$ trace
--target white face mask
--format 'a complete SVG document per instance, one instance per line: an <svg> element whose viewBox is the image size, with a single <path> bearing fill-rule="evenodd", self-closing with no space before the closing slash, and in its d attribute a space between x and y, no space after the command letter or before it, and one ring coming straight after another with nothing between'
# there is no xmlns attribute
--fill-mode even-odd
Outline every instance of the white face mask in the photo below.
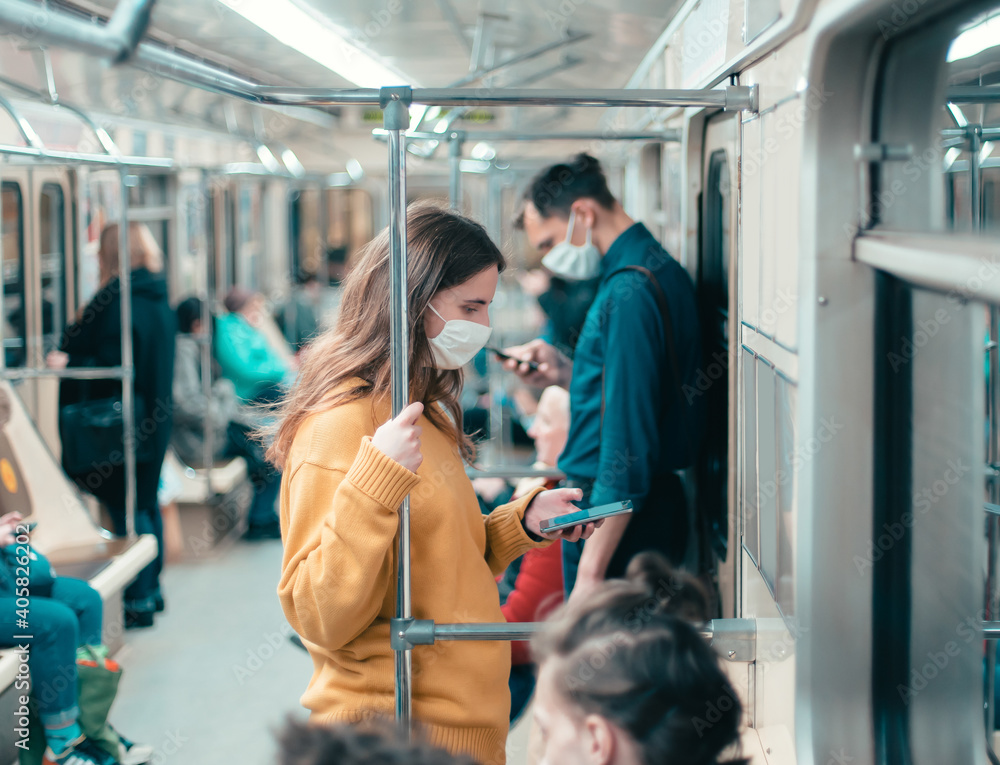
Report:
<svg viewBox="0 0 1000 765"><path fill-rule="evenodd" d="M436 337L428 338L436 368L443 369L459 369L473 359L478 352L483 348L491 336L492 328L474 322L463 320L446 320L432 305L428 304L429 309L445 322L444 328Z"/></svg>
<svg viewBox="0 0 1000 765"><path fill-rule="evenodd" d="M592 231L588 227L585 244L581 245L572 245L571 240L575 222L575 211L571 210L565 240L555 245L542 259L542 264L555 275L571 280L585 280L595 278L600 274L601 266L601 254L597 248L592 242Z"/></svg>

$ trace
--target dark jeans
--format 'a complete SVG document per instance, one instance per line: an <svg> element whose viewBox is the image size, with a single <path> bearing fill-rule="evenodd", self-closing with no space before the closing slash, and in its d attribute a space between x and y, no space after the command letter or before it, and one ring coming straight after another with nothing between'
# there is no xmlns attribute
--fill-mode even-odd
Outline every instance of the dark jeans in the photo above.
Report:
<svg viewBox="0 0 1000 765"><path fill-rule="evenodd" d="M42 725L57 726L74 721L77 716L77 690L76 649L82 644L101 644L102 616L102 601L99 593L85 582L61 576L54 581L50 597L30 597L27 618L28 627L19 626L15 597L0 597L0 647L28 646L28 664L32 682L32 693L38 704Z"/></svg>
<svg viewBox="0 0 1000 765"><path fill-rule="evenodd" d="M246 427L230 421L228 428L229 445L228 452L229 456L242 456L247 464L249 477L252 483L254 492L248 519L249 526L261 526L277 523L276 503L280 492L281 475L266 458L263 446Z"/></svg>
<svg viewBox="0 0 1000 765"><path fill-rule="evenodd" d="M510 722L512 726L519 718L527 706L533 693L535 685L535 667L532 663L512 666L509 682L511 701Z"/></svg>
<svg viewBox="0 0 1000 765"><path fill-rule="evenodd" d="M675 567L683 564L689 527L686 495L680 477L673 472L655 478L649 495L644 501L641 510L632 515L625 532L608 566L606 579L624 577L629 561L641 552L651 551L662 553ZM576 581L580 559L585 545L584 541L573 543L563 541L562 554L564 587L568 597ZM577 503L581 508L591 507L589 487L584 483L570 481L569 484L584 489L584 501Z"/></svg>
<svg viewBox="0 0 1000 765"><path fill-rule="evenodd" d="M161 596L159 578L163 568L164 552L162 517L156 496L162 464L162 457L158 460L137 465L137 505L135 519L135 530L137 534L153 534L157 541L157 557L141 571L134 582L125 590L124 597L126 609L136 612L151 612L155 610L156 598ZM113 531L117 536L126 536L125 489L124 470L120 469L96 488L88 487L106 506L112 521Z"/></svg>

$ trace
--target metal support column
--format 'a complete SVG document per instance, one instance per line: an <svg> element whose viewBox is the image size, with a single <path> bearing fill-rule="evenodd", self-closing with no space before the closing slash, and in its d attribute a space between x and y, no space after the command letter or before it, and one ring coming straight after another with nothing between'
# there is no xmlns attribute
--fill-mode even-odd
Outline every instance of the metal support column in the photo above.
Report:
<svg viewBox="0 0 1000 765"><path fill-rule="evenodd" d="M451 209L461 211L461 163L464 140L464 133L453 133L449 138L449 202Z"/></svg>
<svg viewBox="0 0 1000 765"><path fill-rule="evenodd" d="M981 194L982 176L980 162L980 155L983 143L982 125L970 126L969 144L970 154L970 200L972 227L975 232L981 228ZM995 335L991 340L996 340Z"/></svg>
<svg viewBox="0 0 1000 765"><path fill-rule="evenodd" d="M129 240L128 203L129 189L132 177L127 166L119 168L120 180L120 216L118 229L119 265L119 293L121 320L122 394L123 437L126 498L126 536L130 539L136 537L135 520L137 496L134 383L131 284L131 264ZM147 402L150 406L155 402Z"/></svg>
<svg viewBox="0 0 1000 765"><path fill-rule="evenodd" d="M1000 476L995 467L1000 459L1000 381L1000 348L997 343L1000 338L1000 310L995 306L990 307L989 341L986 347L986 356L988 372L988 441L986 450L988 465L988 497L994 506L1000 503ZM987 542L987 566L985 587L986 595L985 619L989 622L995 622L998 617L997 577L998 551L1000 544L1000 516L988 511L985 515ZM985 721L989 744L992 748L992 732L995 726L996 712L994 703L996 652L996 644L986 634L985 705Z"/></svg>
<svg viewBox="0 0 1000 765"><path fill-rule="evenodd" d="M405 168L406 162L405 131L409 125L410 87L382 88L380 99L385 129L389 131L389 224L390 246L390 335L392 416L396 416L407 406L409 399L409 339L406 252L407 248ZM391 629L402 634L397 625L412 621L410 569L410 502L407 496L401 504L399 525L396 618ZM412 714L412 649L393 643L395 662L395 715L398 722L409 731Z"/></svg>

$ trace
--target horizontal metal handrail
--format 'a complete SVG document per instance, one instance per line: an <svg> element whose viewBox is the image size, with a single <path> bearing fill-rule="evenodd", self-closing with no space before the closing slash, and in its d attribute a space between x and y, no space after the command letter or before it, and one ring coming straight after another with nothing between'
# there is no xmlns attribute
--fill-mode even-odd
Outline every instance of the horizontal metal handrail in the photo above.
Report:
<svg viewBox="0 0 1000 765"><path fill-rule="evenodd" d="M995 640L1000 639L1000 621L991 621L987 622L983 622L981 626L984 639L991 640Z"/></svg>
<svg viewBox="0 0 1000 765"><path fill-rule="evenodd" d="M114 155L105 155L40 148L0 145L0 154L39 160L66 163L96 164L110 166L124 166L145 167L168 169L174 167L173 159Z"/></svg>
<svg viewBox="0 0 1000 765"><path fill-rule="evenodd" d="M122 367L110 367L108 368L69 368L63 369L33 368L4 368L0 373L0 377L7 380L52 378L65 379L92 380L119 380L126 379L130 374Z"/></svg>
<svg viewBox="0 0 1000 765"><path fill-rule="evenodd" d="M540 622L528 623L482 623L460 624L436 624L434 630L434 635L436 640L458 641L463 640L527 640L540 631L544 624Z"/></svg>
<svg viewBox="0 0 1000 765"><path fill-rule="evenodd" d="M538 468L510 466L504 467L477 469L473 468L467 468L466 473L469 478L501 478L507 480L514 480L524 478L540 478L558 480L566 478L565 473L555 468Z"/></svg>
<svg viewBox="0 0 1000 765"><path fill-rule="evenodd" d="M550 132L545 133L506 131L461 131L449 130L441 133L430 131L411 131L406 133L406 138L415 140L511 142L528 141L533 142L559 140L649 141L680 142L683 132L677 128L663 131L632 132L592 131ZM371 134L380 139L384 139L388 134L384 129L374 129Z"/></svg>

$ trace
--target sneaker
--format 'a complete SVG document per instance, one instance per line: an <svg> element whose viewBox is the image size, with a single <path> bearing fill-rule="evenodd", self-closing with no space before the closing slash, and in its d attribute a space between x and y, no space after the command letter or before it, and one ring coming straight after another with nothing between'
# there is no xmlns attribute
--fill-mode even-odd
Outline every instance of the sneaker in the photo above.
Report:
<svg viewBox="0 0 1000 765"><path fill-rule="evenodd" d="M135 610L130 608L126 608L124 621L126 629L139 629L153 627L155 612L152 610Z"/></svg>
<svg viewBox="0 0 1000 765"><path fill-rule="evenodd" d="M118 760L123 765L143 765L151 760L154 754L154 747L150 745L136 743L115 731L118 735L120 744Z"/></svg>
<svg viewBox="0 0 1000 765"><path fill-rule="evenodd" d="M100 748L84 735L71 742L58 756L47 746L43 759L43 765L120 765L119 761Z"/></svg>

